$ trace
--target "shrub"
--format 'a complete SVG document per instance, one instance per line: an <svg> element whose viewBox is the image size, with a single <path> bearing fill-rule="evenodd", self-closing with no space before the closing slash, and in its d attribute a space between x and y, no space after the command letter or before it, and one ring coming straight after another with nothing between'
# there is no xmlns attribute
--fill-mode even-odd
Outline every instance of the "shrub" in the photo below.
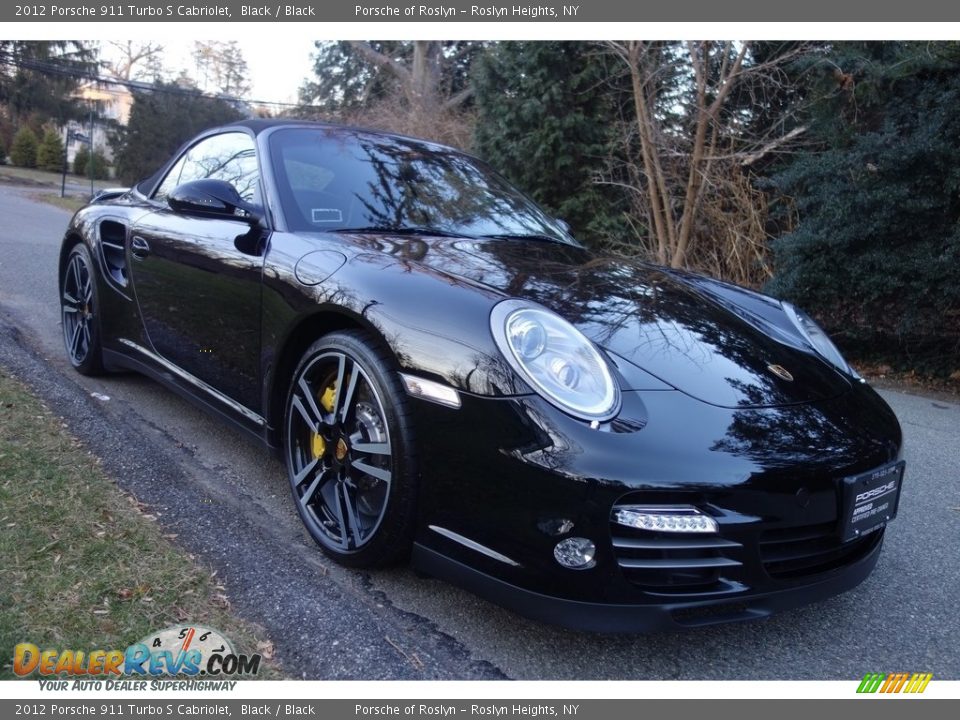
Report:
<svg viewBox="0 0 960 720"><path fill-rule="evenodd" d="M77 151L73 163L73 173L79 176L90 178L91 169L91 162L94 179L109 179L109 169L107 161L105 157L101 151L95 149L91 156L87 145L82 145Z"/></svg>
<svg viewBox="0 0 960 720"><path fill-rule="evenodd" d="M37 163L38 140L36 134L28 127L23 127L15 134L10 151L10 161L15 166L31 168L36 167Z"/></svg>
<svg viewBox="0 0 960 720"><path fill-rule="evenodd" d="M88 169L90 157L89 147L85 144L81 144L75 154L72 167L72 171L75 175L86 176Z"/></svg>
<svg viewBox="0 0 960 720"><path fill-rule="evenodd" d="M65 153L64 146L59 133L51 129L47 129L44 133L36 153L36 164L39 169L52 172L58 172L62 171L64 165Z"/></svg>
<svg viewBox="0 0 960 720"><path fill-rule="evenodd" d="M95 179L109 179L109 170L107 161L101 150L94 150L89 162L92 164L92 172ZM90 177L90 169L87 168L86 176Z"/></svg>

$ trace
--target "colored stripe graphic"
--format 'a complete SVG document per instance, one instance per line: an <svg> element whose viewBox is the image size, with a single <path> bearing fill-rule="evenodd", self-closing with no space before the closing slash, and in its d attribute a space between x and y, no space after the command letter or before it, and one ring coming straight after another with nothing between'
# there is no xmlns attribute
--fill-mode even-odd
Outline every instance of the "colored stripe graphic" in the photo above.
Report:
<svg viewBox="0 0 960 720"><path fill-rule="evenodd" d="M880 692L888 694L904 692L914 694L923 693L932 678L932 673L891 673L887 674L879 673L866 673L855 692L867 694Z"/></svg>
<svg viewBox="0 0 960 720"><path fill-rule="evenodd" d="M911 678L910 682L904 692L909 693L923 693L932 677L932 673L916 673Z"/></svg>
<svg viewBox="0 0 960 720"><path fill-rule="evenodd" d="M890 693L896 685L897 681L900 677L900 673L891 673L887 675L887 676L882 686L879 691L881 693Z"/></svg>
<svg viewBox="0 0 960 720"><path fill-rule="evenodd" d="M864 677L860 685L857 690L857 693L876 693L885 676L883 673L867 673Z"/></svg>

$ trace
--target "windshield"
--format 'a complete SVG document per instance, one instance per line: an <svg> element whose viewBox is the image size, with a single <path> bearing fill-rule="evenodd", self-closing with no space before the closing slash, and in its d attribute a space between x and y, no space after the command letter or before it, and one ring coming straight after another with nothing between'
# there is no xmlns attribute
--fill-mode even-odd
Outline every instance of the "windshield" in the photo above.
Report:
<svg viewBox="0 0 960 720"><path fill-rule="evenodd" d="M576 244L562 226L480 161L455 151L411 139L372 134L339 128L292 128L277 131L270 136L271 159L285 216L291 230L326 231L413 231L472 237L492 236L537 237Z"/></svg>

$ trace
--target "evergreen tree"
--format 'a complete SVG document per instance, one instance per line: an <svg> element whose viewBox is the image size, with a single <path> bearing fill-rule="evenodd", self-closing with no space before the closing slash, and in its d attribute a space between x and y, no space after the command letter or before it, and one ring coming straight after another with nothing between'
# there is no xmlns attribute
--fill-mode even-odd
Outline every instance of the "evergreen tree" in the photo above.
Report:
<svg viewBox="0 0 960 720"><path fill-rule="evenodd" d="M315 114L317 109L331 116L354 110L371 107L390 97L402 98L408 106L422 104L425 112L462 109L471 97L470 74L472 64L484 47L483 43L458 41L392 41L370 42L344 41L317 41L314 56L314 77L305 81L300 88L300 103L312 107L301 110L305 115Z"/></svg>
<svg viewBox="0 0 960 720"><path fill-rule="evenodd" d="M0 60L5 67L0 73L0 104L7 107L15 124L19 124L30 115L35 113L58 122L83 117L86 111L82 102L72 95L82 79L95 71L95 52L89 44L78 41L38 41L0 40Z"/></svg>
<svg viewBox="0 0 960 720"><path fill-rule="evenodd" d="M48 128L44 133L36 154L36 164L39 169L51 172L61 172L63 168L65 152L63 142L60 135L57 131Z"/></svg>
<svg viewBox="0 0 960 720"><path fill-rule="evenodd" d="M492 47L479 59L474 77L475 101L478 112L475 139L477 153L551 212L567 221L576 235L586 241L625 234L623 214L627 206L620 190L594 182L605 166L614 139L613 120L617 115L617 94L610 89L605 59L587 42L503 42Z"/></svg>
<svg viewBox="0 0 960 720"><path fill-rule="evenodd" d="M960 345L960 114L960 54L958 46L884 42L837 44L812 85L818 99L809 118L821 151L802 154L775 179L780 192L792 198L800 221L796 230L775 243L776 274L768 289L816 312L848 352L882 354L890 360L909 358L914 367L951 372L958 369L956 355Z"/></svg>
<svg viewBox="0 0 960 720"><path fill-rule="evenodd" d="M133 183L150 175L165 163L179 146L204 129L241 119L240 113L229 103L184 89L172 83L168 84L160 83L152 91L136 91L127 127L119 139L115 158L118 178L125 183Z"/></svg>
<svg viewBox="0 0 960 720"><path fill-rule="evenodd" d="M329 114L336 114L342 111L357 109L384 98L395 85L395 79L388 74L379 72L375 65L357 52L348 41L316 41L315 46L316 50L312 57L314 64L314 76L304 81L299 90L300 102ZM369 42L370 47L379 53L395 54L402 49L403 43L399 41Z"/></svg>
<svg viewBox="0 0 960 720"><path fill-rule="evenodd" d="M11 146L10 155L10 160L13 165L21 167L32 168L36 167L37 161L38 140L36 135L31 128L24 126L15 135Z"/></svg>

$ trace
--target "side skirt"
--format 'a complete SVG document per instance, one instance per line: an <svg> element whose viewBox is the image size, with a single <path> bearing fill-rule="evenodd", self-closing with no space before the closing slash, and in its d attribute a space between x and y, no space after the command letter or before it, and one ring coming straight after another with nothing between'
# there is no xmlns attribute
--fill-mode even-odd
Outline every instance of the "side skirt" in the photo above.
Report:
<svg viewBox="0 0 960 720"><path fill-rule="evenodd" d="M105 365L111 369L122 369L135 371L152 379L176 393L196 406L221 419L230 425L259 441L266 446L267 442L266 424L263 418L245 408L241 411L231 407L238 404L213 394L201 386L192 384L170 369L161 369L152 363L140 359L130 354L104 348L103 357Z"/></svg>

